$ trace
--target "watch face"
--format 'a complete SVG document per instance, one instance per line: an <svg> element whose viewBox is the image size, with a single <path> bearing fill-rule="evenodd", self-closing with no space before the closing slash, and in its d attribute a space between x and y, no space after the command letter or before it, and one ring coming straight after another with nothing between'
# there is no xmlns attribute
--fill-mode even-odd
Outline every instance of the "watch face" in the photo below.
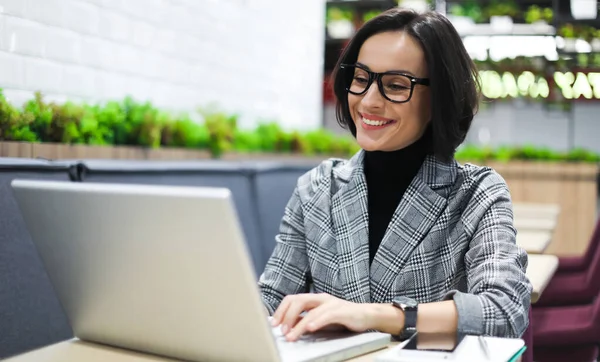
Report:
<svg viewBox="0 0 600 362"><path fill-rule="evenodd" d="M397 305L402 307L404 309L411 309L416 308L418 303L414 300L410 298L406 297L396 297L393 302Z"/></svg>

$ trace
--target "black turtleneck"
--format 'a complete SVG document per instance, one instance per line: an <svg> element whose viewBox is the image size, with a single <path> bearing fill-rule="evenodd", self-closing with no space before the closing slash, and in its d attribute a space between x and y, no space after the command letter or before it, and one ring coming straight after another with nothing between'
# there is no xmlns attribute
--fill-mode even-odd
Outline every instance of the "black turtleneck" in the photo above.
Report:
<svg viewBox="0 0 600 362"><path fill-rule="evenodd" d="M427 132L421 139L405 148L400 150L387 152L381 151L365 151L364 165L368 194L369 238L370 264L372 262L394 213L407 188L419 170L430 148L430 137Z"/></svg>

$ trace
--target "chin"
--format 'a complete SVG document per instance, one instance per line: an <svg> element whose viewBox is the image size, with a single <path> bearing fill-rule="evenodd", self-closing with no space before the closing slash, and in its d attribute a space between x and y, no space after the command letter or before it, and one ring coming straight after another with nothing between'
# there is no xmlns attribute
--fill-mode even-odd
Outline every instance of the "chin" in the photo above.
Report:
<svg viewBox="0 0 600 362"><path fill-rule="evenodd" d="M378 142L368 139L360 139L364 137L361 137L359 134L357 137L357 142L358 144L361 148L362 149L366 151L386 151L386 149L384 145L382 145Z"/></svg>

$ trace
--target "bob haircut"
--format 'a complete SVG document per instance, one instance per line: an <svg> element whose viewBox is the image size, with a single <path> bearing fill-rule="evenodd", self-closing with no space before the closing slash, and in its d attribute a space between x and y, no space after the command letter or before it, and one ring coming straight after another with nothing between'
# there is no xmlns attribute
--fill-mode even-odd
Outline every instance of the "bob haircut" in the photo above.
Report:
<svg viewBox="0 0 600 362"><path fill-rule="evenodd" d="M421 14L409 9L395 8L386 11L367 22L357 31L340 56L332 75L334 93L337 100L336 109L337 122L344 128L349 129L353 136L356 137L356 127L350 113L346 88L353 75L340 72L340 64L354 64L357 60L361 46L370 37L379 33L402 31L413 37L423 49L430 79L431 103L431 122L429 126L432 136L432 153L439 159L446 162L452 160L457 147L464 141L478 107L480 86L476 67L466 50L457 31L446 17L439 13L432 11Z"/></svg>

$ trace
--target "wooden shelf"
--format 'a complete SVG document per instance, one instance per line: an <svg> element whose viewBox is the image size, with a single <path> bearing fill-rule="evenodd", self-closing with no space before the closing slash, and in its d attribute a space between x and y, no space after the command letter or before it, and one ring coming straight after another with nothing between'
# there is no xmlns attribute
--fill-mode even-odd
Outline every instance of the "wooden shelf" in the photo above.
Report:
<svg viewBox="0 0 600 362"><path fill-rule="evenodd" d="M529 24L520 24L516 23L512 25L512 30L507 32L499 32L492 27L491 24L474 24L471 28L463 30L464 29L458 29L460 35L463 36L552 36L556 35L556 29L550 25L543 27L539 27Z"/></svg>

